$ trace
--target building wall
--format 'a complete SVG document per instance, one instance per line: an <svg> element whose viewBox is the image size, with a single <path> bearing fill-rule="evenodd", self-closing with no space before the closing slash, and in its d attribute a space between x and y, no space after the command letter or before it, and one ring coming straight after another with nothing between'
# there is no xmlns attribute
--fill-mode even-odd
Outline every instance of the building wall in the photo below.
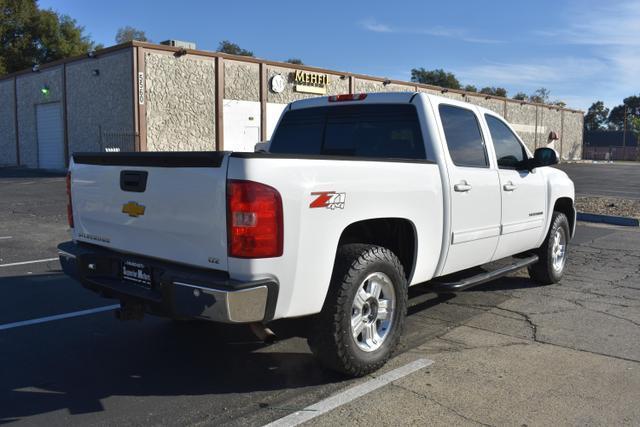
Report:
<svg viewBox="0 0 640 427"><path fill-rule="evenodd" d="M478 96L468 95L466 100L471 103L490 110L498 114L503 117L505 112L505 101L503 100L492 98L486 99L486 96Z"/></svg>
<svg viewBox="0 0 640 427"><path fill-rule="evenodd" d="M0 166L14 166L17 164L15 132L15 111L14 88L14 79L8 79L10 80L0 81Z"/></svg>
<svg viewBox="0 0 640 427"><path fill-rule="evenodd" d="M130 48L89 59L68 64L66 70L68 133L69 152L90 151L102 151L118 148L122 151L134 151L135 131L133 120L133 94L132 67L133 53ZM94 70L98 70L99 75L94 75Z"/></svg>
<svg viewBox="0 0 640 427"><path fill-rule="evenodd" d="M215 150L215 63L213 58L185 55L177 57L170 53L147 51L144 56L146 69L146 99L147 151L200 151Z"/></svg>
<svg viewBox="0 0 640 427"><path fill-rule="evenodd" d="M515 102L507 102L506 115L506 119L513 127L531 152L535 151L536 145L536 133L537 107L534 105L517 103Z"/></svg>
<svg viewBox="0 0 640 427"><path fill-rule="evenodd" d="M225 85L224 92L224 99L260 102L260 85L259 64L253 63L243 63L238 61L226 60L224 62Z"/></svg>
<svg viewBox="0 0 640 427"><path fill-rule="evenodd" d="M561 156L563 160L582 159L583 120L584 118L582 113L576 112L563 111L563 134L561 135L562 141L562 151Z"/></svg>
<svg viewBox="0 0 640 427"><path fill-rule="evenodd" d="M224 89L216 95L216 54L190 51L187 55L176 56L171 48L134 43L130 46L98 54L96 58L80 57L70 60L64 65L53 65L35 73L27 71L0 81L0 164L16 164L13 110L13 78L17 85L17 116L22 166L37 167L37 138L35 113L37 104L64 101L62 85L66 68L67 138L70 153L77 151L101 151L111 148L135 150L135 134L140 126L140 147L149 151L168 150L214 150L216 146L216 129L222 127L225 133L224 149L247 150L264 135L269 139L285 106L293 101L319 95L294 91L294 76L299 67L241 58L220 57L224 73ZM473 103L505 116L531 150L546 144L549 131L556 131L562 139L552 144L565 160L581 158L583 117L581 113L495 98L486 99L484 95L449 91L433 87L418 86L418 91ZM349 93L351 81L353 92L415 91L416 84L393 81L387 84L378 79L327 70L308 70L328 75L326 95ZM137 98L138 83L132 72L137 68L144 73L144 104L139 106ZM271 77L281 74L286 82L284 90L278 94L271 89ZM216 96L222 100L221 111L216 115ZM40 90L46 85L49 89L48 95L43 95ZM264 87L260 87L261 70L265 78ZM224 122L215 126L220 113Z"/></svg>
<svg viewBox="0 0 640 427"><path fill-rule="evenodd" d="M552 141L550 144L548 138L550 133L555 132L559 138L562 132L562 125L561 112L554 109L539 107L538 110L538 121L537 130L536 147L549 147L554 149L560 154L560 140Z"/></svg>
<svg viewBox="0 0 640 427"><path fill-rule="evenodd" d="M379 92L412 92L415 90L415 86L409 85L403 85L391 83L386 85L382 82L379 81L367 80L356 78L354 87L355 85L354 93ZM348 93L348 86L347 88L347 92L340 92L343 93Z"/></svg>
<svg viewBox="0 0 640 427"><path fill-rule="evenodd" d="M26 74L17 76L17 89L19 133L20 160L22 165L33 168L38 168L38 155L36 121L36 105L52 102L61 102L63 99L63 90L62 85L63 77L63 66L58 66L35 73ZM43 95L41 89L46 86L49 90L48 95Z"/></svg>

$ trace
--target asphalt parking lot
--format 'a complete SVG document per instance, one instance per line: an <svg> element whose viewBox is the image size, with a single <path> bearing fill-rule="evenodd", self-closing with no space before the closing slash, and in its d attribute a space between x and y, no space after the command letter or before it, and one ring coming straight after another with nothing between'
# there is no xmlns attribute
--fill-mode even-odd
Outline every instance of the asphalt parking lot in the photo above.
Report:
<svg viewBox="0 0 640 427"><path fill-rule="evenodd" d="M557 166L556 167L566 172L574 181L577 195L586 196L594 196L617 197L629 199L640 199L640 162L626 162L606 163L602 162L600 163L564 163Z"/></svg>
<svg viewBox="0 0 640 427"><path fill-rule="evenodd" d="M302 338L288 337L269 345L257 341L246 328L196 323L180 324L148 316L142 321L119 322L110 312L113 302L94 295L60 274L55 246L68 238L63 177L0 169L0 423L63 425L76 424L148 424L263 425L297 412L317 415L308 425L398 425L402 424L479 425L638 425L640 419L640 230L580 224L570 249L567 275L558 286L535 287L524 273L507 277L450 298L438 297L422 288L412 289L408 322L399 353L379 374L352 381L320 370ZM371 384L374 378L424 359L431 363L330 411L307 407L356 386ZM76 315L64 318L52 317L71 313Z"/></svg>

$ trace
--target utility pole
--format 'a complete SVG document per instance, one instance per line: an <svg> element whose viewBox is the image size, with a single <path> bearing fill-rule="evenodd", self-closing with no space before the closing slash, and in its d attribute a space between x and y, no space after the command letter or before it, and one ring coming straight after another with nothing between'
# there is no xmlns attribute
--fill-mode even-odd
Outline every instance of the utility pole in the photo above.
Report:
<svg viewBox="0 0 640 427"><path fill-rule="evenodd" d="M622 142L623 152L623 156L624 158L624 154L626 142L626 137L627 117L627 107L625 104L624 111L623 131L623 138Z"/></svg>

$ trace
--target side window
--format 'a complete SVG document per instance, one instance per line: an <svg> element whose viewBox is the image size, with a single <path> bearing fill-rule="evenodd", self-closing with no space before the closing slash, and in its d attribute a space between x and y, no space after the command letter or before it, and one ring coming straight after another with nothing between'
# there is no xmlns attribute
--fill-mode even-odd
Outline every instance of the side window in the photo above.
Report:
<svg viewBox="0 0 640 427"><path fill-rule="evenodd" d="M450 155L454 164L458 166L478 167L487 168L489 164L482 135L478 121L474 112L470 110L445 104L439 105L439 111L444 130L446 140Z"/></svg>
<svg viewBox="0 0 640 427"><path fill-rule="evenodd" d="M485 115L493 142L499 168L505 168L516 169L522 165L527 156L525 149L510 129L499 119L490 115Z"/></svg>

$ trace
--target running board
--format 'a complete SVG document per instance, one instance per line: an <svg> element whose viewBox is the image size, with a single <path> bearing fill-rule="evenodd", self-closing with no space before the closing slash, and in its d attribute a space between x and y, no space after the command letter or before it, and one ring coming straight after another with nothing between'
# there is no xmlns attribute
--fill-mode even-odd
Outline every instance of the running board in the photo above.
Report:
<svg viewBox="0 0 640 427"><path fill-rule="evenodd" d="M444 293L459 292L504 276L510 273L521 269L537 262L539 259L538 255L533 255L526 258L518 259L516 263L491 271L485 272L453 282L448 282L438 281L437 279L433 280L427 290L437 293Z"/></svg>

